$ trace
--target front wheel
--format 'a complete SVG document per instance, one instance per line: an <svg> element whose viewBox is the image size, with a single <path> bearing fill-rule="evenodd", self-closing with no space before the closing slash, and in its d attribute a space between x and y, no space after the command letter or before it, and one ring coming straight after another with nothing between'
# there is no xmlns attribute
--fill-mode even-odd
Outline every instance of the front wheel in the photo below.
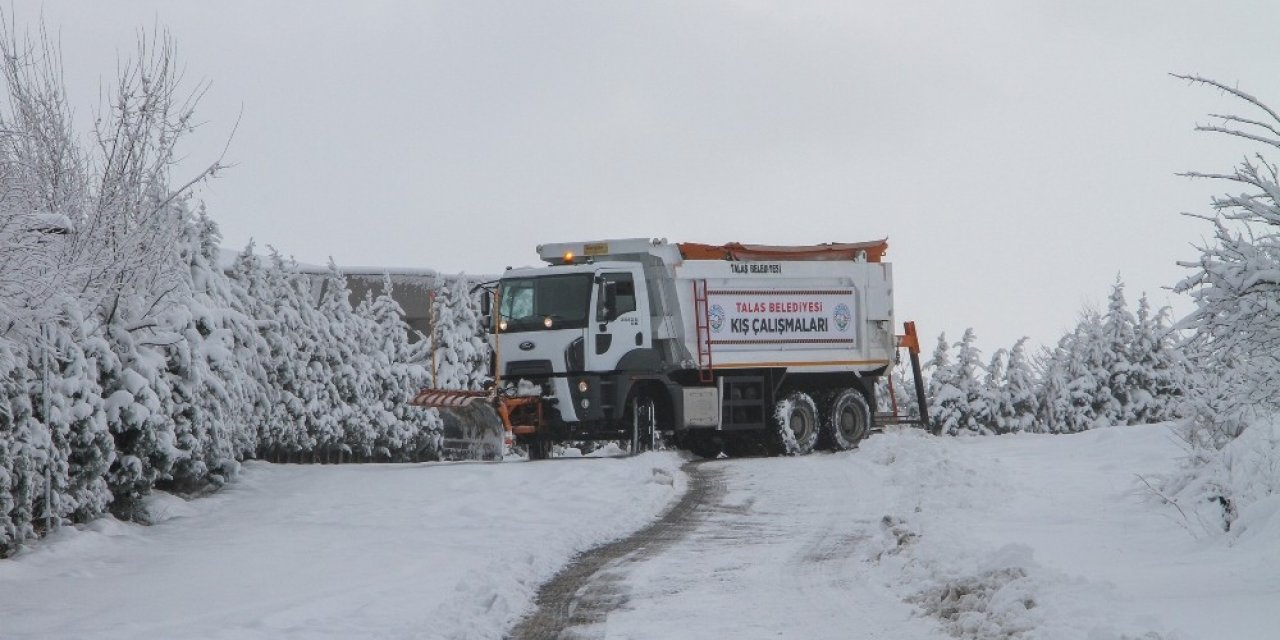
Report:
<svg viewBox="0 0 1280 640"><path fill-rule="evenodd" d="M641 394L636 396L631 402L629 415L631 436L631 455L654 449L657 435L656 422L656 406L654 400L646 395Z"/></svg>
<svg viewBox="0 0 1280 640"><path fill-rule="evenodd" d="M541 437L535 437L528 443L529 460L532 461L550 459L553 447L553 442L549 438Z"/></svg>
<svg viewBox="0 0 1280 640"><path fill-rule="evenodd" d="M813 451L817 443L820 432L816 404L808 394L800 391L793 391L776 403L770 424L776 450L783 455L807 455Z"/></svg>
<svg viewBox="0 0 1280 640"><path fill-rule="evenodd" d="M841 451L852 449L867 435L871 422L870 410L865 396L859 389L847 388L837 393L829 403L825 417L824 432L825 439L834 450Z"/></svg>

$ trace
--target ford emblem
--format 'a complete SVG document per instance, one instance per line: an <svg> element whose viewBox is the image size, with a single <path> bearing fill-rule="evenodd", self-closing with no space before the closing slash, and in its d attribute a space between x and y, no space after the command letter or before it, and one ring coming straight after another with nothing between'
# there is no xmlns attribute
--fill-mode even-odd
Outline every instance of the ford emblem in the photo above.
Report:
<svg viewBox="0 0 1280 640"><path fill-rule="evenodd" d="M519 344L519 348L524 351L531 351L535 346L534 342L530 341L524 341Z"/></svg>

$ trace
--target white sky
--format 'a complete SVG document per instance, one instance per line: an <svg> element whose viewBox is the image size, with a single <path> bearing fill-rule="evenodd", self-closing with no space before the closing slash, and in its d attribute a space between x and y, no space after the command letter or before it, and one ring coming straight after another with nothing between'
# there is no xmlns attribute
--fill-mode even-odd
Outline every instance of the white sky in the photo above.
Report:
<svg viewBox="0 0 1280 640"><path fill-rule="evenodd" d="M536 261L536 243L637 235L703 242L798 244L890 237L899 320L916 320L929 342L944 329L953 340L971 325L988 353L1028 334L1037 344L1055 341L1085 303L1101 304L1117 273L1128 282L1131 303L1142 289L1183 311L1188 305L1165 290L1185 271L1175 266L1210 229L1178 212L1203 210L1220 185L1177 178L1177 170L1226 170L1251 148L1190 130L1210 112L1241 109L1214 92L1168 77L1167 72L1197 73L1232 84L1280 105L1278 6L1275 2L785 2L203 2L20 0L10 10L20 29L43 17L61 35L67 82L81 114L92 113L100 80L112 76L118 55L130 55L138 27L168 26L191 80L213 83L199 111L207 123L186 148L193 162L214 159L242 108L244 113L227 159L238 165L201 193L232 249L253 238L307 262L418 267L486 273Z"/></svg>

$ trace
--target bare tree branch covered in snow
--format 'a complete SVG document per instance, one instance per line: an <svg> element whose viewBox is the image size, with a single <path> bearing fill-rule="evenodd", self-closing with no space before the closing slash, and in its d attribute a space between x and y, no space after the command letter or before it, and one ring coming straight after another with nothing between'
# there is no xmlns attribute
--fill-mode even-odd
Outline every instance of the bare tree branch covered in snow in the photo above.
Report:
<svg viewBox="0 0 1280 640"><path fill-rule="evenodd" d="M172 266L178 258L177 247L187 224L182 206L194 186L215 176L223 166L221 158L172 187L172 172L178 162L178 143L195 129L195 108L208 85L201 85L189 93L181 91L182 75L177 63L175 43L170 35L164 32L150 36L139 34L136 59L123 64L105 112L95 118L95 143L91 169L94 182L81 233L76 233L75 254L87 257L82 277L82 292L97 292L96 306L107 324L117 319L122 298L130 294L140 295L139 315L126 320L138 324L161 308L175 289Z"/></svg>
<svg viewBox="0 0 1280 640"><path fill-rule="evenodd" d="M136 58L122 62L117 79L95 119L92 139L84 142L74 129L74 113L67 101L59 50L42 27L37 37L19 35L9 26L0 31L0 64L9 105L0 115L0 178L6 186L0 200L0 309L9 321L0 327L0 336L30 332L45 322L54 297L71 296L94 311L102 324L121 323L132 330L147 325L146 319L161 311L177 289L172 274L180 270L178 246L188 222L184 204L194 186L214 176L225 166L220 158L173 186L179 143L195 129L194 112L206 86L185 93L173 38L165 32L138 35Z"/></svg>
<svg viewBox="0 0 1280 640"><path fill-rule="evenodd" d="M1260 154L1247 156L1229 173L1186 172L1185 177L1223 181L1231 191L1211 198L1214 215L1186 214L1212 222L1214 240L1199 247L1199 259L1178 263L1191 271L1174 289L1191 296L1197 308L1179 324L1193 333L1185 346L1198 368L1191 401L1194 414L1181 434L1189 451L1187 468L1166 481L1165 492L1196 511L1212 510L1224 531L1231 531L1234 520L1253 502L1280 489L1280 466L1254 462L1277 459L1280 428L1274 417L1280 410L1280 183L1276 165ZM1256 97L1223 83L1193 75L1176 75L1180 79L1219 90L1255 113L1249 115L1214 114L1221 124L1196 126L1196 130L1234 137L1280 150L1280 114Z"/></svg>
<svg viewBox="0 0 1280 640"><path fill-rule="evenodd" d="M72 289L69 282L75 256L65 235L73 220L82 217L87 189L87 173L83 150L77 142L62 82L61 60L43 28L38 39L18 39L9 27L0 25L0 66L8 99L8 108L0 112L0 233L0 327L0 338L18 332L33 335L56 296Z"/></svg>
<svg viewBox="0 0 1280 640"><path fill-rule="evenodd" d="M1199 404L1201 418L1215 424L1227 438L1234 437L1251 420L1280 408L1280 283L1280 183L1276 165L1259 154L1245 157L1230 173L1186 172L1186 177L1224 181L1245 190L1216 196L1210 201L1216 215L1187 214L1213 222L1214 242L1200 247L1200 259L1178 263L1192 271L1174 289L1190 295L1198 306L1179 326L1194 331L1189 347L1195 351L1207 377ZM1261 116L1217 115L1223 125L1197 125L1196 130L1238 137L1280 149L1280 115L1257 98L1236 88L1198 76L1178 75L1182 79L1219 90L1260 112Z"/></svg>

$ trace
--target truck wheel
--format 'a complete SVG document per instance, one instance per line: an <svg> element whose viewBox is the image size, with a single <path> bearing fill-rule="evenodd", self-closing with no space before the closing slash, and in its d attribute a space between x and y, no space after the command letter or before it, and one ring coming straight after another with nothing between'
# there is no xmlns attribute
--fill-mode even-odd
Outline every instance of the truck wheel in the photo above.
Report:
<svg viewBox="0 0 1280 640"><path fill-rule="evenodd" d="M806 393L799 391L794 391L777 402L770 422L776 450L783 455L806 455L812 452L817 443L820 431L816 406L812 398Z"/></svg>
<svg viewBox="0 0 1280 640"><path fill-rule="evenodd" d="M834 450L841 451L852 449L866 436L870 426L870 410L864 394L858 389L848 388L837 393L829 403L824 428L824 436Z"/></svg>
<svg viewBox="0 0 1280 640"><path fill-rule="evenodd" d="M656 427L656 407L654 399L642 393L636 395L629 404L628 413L631 435L631 455L655 449Z"/></svg>
<svg viewBox="0 0 1280 640"><path fill-rule="evenodd" d="M531 440L528 446L529 456L529 461L550 459L553 446L553 442L549 439L540 437Z"/></svg>

